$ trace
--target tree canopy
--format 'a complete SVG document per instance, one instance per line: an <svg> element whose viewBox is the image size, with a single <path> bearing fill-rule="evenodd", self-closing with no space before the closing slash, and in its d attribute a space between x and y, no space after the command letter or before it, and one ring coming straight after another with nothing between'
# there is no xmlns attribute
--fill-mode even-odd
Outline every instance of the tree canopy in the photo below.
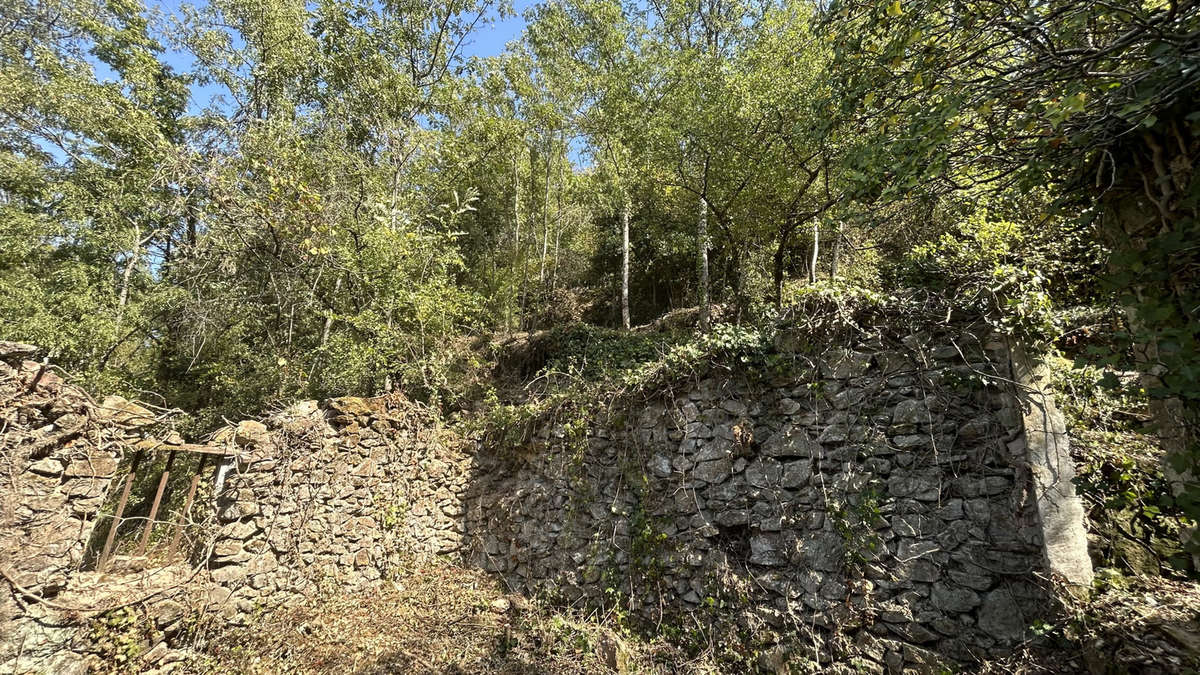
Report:
<svg viewBox="0 0 1200 675"><path fill-rule="evenodd" d="M192 413L196 431L292 397L396 391L451 409L470 406L462 375L472 338L582 322L630 330L676 311L696 311L690 335L722 322L770 326L807 294L831 288L889 294L904 286L934 295L1045 352L1057 351L1093 365L1141 372L1183 494L1195 494L1200 396L1200 220L1200 99L1200 9L1195 2L948 0L546 0L525 11L526 29L497 57L469 56L471 39L512 7L491 1L209 0L171 12L133 0L18 0L0 6L0 335L43 345L57 362L94 386L155 397ZM1200 512L1182 495L1176 508Z"/></svg>

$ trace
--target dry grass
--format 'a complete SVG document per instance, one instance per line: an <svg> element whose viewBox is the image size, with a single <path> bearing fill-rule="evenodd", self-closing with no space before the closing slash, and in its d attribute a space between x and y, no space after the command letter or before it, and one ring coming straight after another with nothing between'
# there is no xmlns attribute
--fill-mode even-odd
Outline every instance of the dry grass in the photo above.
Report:
<svg viewBox="0 0 1200 675"><path fill-rule="evenodd" d="M209 637L207 654L188 665L194 673L428 673L572 674L620 672L657 673L747 672L757 662L722 660L710 650L698 656L664 640L621 637L603 618L557 611L505 593L488 574L440 562L413 566L372 594L344 595L332 592L303 605L264 616L252 626ZM1041 639L1007 658L976 665L973 669L985 673L1157 673L1196 672L1200 664L1200 586L1157 578L1122 578L1089 601L1077 604ZM810 672L805 666L794 664L777 672Z"/></svg>
<svg viewBox="0 0 1200 675"><path fill-rule="evenodd" d="M593 673L612 672L612 667L640 672L701 672L713 670L702 660L694 661L673 645L624 639L598 621L548 610L518 596L506 595L487 573L435 562L410 568L371 594L339 595L334 591L307 604L266 615L253 626L210 637L207 656L192 664L192 671L216 673Z"/></svg>

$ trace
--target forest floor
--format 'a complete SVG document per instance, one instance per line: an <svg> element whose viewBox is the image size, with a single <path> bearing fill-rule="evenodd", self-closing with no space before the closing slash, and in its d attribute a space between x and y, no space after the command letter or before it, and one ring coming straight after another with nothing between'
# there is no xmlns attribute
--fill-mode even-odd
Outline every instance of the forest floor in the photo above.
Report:
<svg viewBox="0 0 1200 675"><path fill-rule="evenodd" d="M550 610L523 597L505 593L493 576L437 560L402 571L376 592L353 596L333 595L264 617L253 627L227 633L211 642L206 655L190 664L190 671L226 673L547 673L656 672L719 672L704 656L691 657L673 645L621 635L604 616Z"/></svg>
<svg viewBox="0 0 1200 675"><path fill-rule="evenodd" d="M612 617L546 607L506 592L488 574L437 561L403 571L389 584L373 594L322 597L307 605L267 616L251 628L230 632L211 642L206 654L188 664L189 671L213 673L547 673L560 674L626 672L657 673L796 672L765 657L735 663L713 645L685 646L622 631ZM1200 585L1154 577L1130 577L1097 592L1089 601L1076 603L1057 625L1041 627L1042 638L1003 661L978 664L977 673L1186 673L1200 670Z"/></svg>

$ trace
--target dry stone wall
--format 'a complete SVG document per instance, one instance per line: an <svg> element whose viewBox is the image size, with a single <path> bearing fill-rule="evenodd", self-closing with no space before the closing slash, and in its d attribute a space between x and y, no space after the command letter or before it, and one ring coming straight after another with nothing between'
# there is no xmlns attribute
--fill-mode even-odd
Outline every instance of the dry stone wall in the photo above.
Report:
<svg viewBox="0 0 1200 675"><path fill-rule="evenodd" d="M577 435L562 427L541 430L534 451L514 461L479 451L467 507L468 557L527 593L617 607L653 622L688 626L699 615L737 621L741 634L809 665L852 662L866 672L928 666L944 659L965 662L1002 654L1027 638L1036 620L1051 618L1045 545L1024 434L1022 405L1004 341L927 334L893 342L861 343L812 359L796 353L784 373L754 382L733 371L713 370L687 386L623 411ZM1061 528L1082 534L1082 512L1077 521L1060 523ZM1064 500L1075 499L1069 482L1060 486Z"/></svg>
<svg viewBox="0 0 1200 675"><path fill-rule="evenodd" d="M5 573L31 592L51 592L65 583L66 575L80 564L97 511L117 466L117 452L106 448L91 417L96 409L81 391L65 385L56 373L23 356L32 353L33 347L0 343L0 400L6 402L2 409L4 467L0 514L0 555L6 562Z"/></svg>
<svg viewBox="0 0 1200 675"><path fill-rule="evenodd" d="M184 605L175 599L183 593L179 581L185 570L167 569L154 576L94 573L84 570L90 540L100 518L100 507L110 492L123 448L141 440L141 429L155 419L147 410L120 397L109 397L97 404L83 391L66 383L50 365L31 359L39 351L33 346L0 341L0 495L0 573L7 585L0 597L0 673L82 673L97 647L81 634L89 617L136 600L150 614L160 618L159 635L178 631ZM164 640L156 656L166 656ZM158 592L169 586L177 587L171 592Z"/></svg>
<svg viewBox="0 0 1200 675"><path fill-rule="evenodd" d="M896 672L1001 655L1026 639L1037 619L1051 619L1050 578L1086 585L1090 579L1081 514L1070 481L1069 456L1043 382L1024 385L1032 370L1027 363L1014 370L1008 346L1001 339L945 334L864 341L814 356L800 352L784 333L769 368L708 368L656 393L546 424L518 450L458 438L425 409L398 396L301 402L262 421L246 421L222 431L208 446L236 454L215 470L215 526L186 580L189 612L208 611L221 623L250 624L259 612L306 600L322 590L347 593L377 585L415 555L443 555L494 571L517 592L607 609L681 639L712 639L726 631L763 652L764 668L786 661L814 669ZM13 591L1 608L12 625L45 625L50 605L19 603L22 592L54 597L54 586L106 585L105 597L122 594L112 581L79 569L85 545L124 446L136 446L140 409L123 401L95 407L36 363L9 356L4 366L4 450L16 475L5 484L4 569ZM79 628L64 620L52 638L39 633L42 663ZM30 629L6 634L3 649L23 649ZM169 622L155 651L167 650ZM166 620L178 622L172 599Z"/></svg>
<svg viewBox="0 0 1200 675"><path fill-rule="evenodd" d="M216 441L233 443L244 449L236 463L219 471L221 487L217 514L220 522L211 557L212 578L219 586L212 591L212 600L229 622L242 625L260 610L303 601L323 588L351 592L376 584L390 571L414 554L454 554L462 547L462 502L469 462L451 434L439 430L437 423L425 410L398 396L371 399L347 398L299 403L262 423L244 421Z"/></svg>

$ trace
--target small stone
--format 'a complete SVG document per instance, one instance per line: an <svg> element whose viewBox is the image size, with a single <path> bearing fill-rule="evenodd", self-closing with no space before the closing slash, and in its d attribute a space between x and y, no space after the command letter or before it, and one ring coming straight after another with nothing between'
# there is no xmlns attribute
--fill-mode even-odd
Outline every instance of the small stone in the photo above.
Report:
<svg viewBox="0 0 1200 675"><path fill-rule="evenodd" d="M1019 606L1007 588L999 588L984 596L978 615L978 624L979 628L999 641L1006 644L1011 644L1020 640L1025 632L1026 624Z"/></svg>
<svg viewBox="0 0 1200 675"><path fill-rule="evenodd" d="M235 539L223 539L216 542L213 549L214 556L221 558L229 558L241 555L244 551L243 542Z"/></svg>
<svg viewBox="0 0 1200 675"><path fill-rule="evenodd" d="M930 600L935 607L944 611L961 613L970 611L980 604L981 600L975 592L966 588L953 586L939 582L932 585Z"/></svg>
<svg viewBox="0 0 1200 675"><path fill-rule="evenodd" d="M913 615L911 609L907 606L893 602L884 602L879 607L879 618L886 623L907 623L913 621Z"/></svg>
<svg viewBox="0 0 1200 675"><path fill-rule="evenodd" d="M34 345L9 341L0 341L0 359L7 360L21 360L34 357L41 349Z"/></svg>
<svg viewBox="0 0 1200 675"><path fill-rule="evenodd" d="M905 561L915 560L941 550L940 546L937 542L925 540L905 540L900 543L897 556L902 562Z"/></svg>
<svg viewBox="0 0 1200 675"><path fill-rule="evenodd" d="M845 542L840 535L828 532L817 532L801 540L798 546L798 552L805 564L815 570L830 572L840 571L844 567Z"/></svg>
<svg viewBox="0 0 1200 675"><path fill-rule="evenodd" d="M965 515L962 499L950 499L942 507L935 512L936 517L946 521L950 521L962 519Z"/></svg>
<svg viewBox="0 0 1200 675"><path fill-rule="evenodd" d="M897 624L887 624L888 629L910 642L920 644L932 642L938 640L940 636L927 628L918 622L912 622Z"/></svg>
<svg viewBox="0 0 1200 675"><path fill-rule="evenodd" d="M778 461L771 459L760 459L750 462L745 471L746 480L751 486L760 488L777 487L780 483L782 472L782 466Z"/></svg>
<svg viewBox="0 0 1200 675"><path fill-rule="evenodd" d="M911 671L916 675L936 675L946 672L953 672L957 668L951 668L945 660L932 651L911 645L903 645L904 661L912 666Z"/></svg>
<svg viewBox="0 0 1200 675"><path fill-rule="evenodd" d="M211 578L218 584L225 585L244 580L248 574L247 569L241 565L227 565L215 569L211 571Z"/></svg>
<svg viewBox="0 0 1200 675"><path fill-rule="evenodd" d="M780 482L781 487L790 489L799 487L805 485L812 475L812 462L804 460L783 463L782 476Z"/></svg>
<svg viewBox="0 0 1200 675"><path fill-rule="evenodd" d="M138 428L154 424L157 420L154 414L147 409L120 396L110 395L103 400L97 411L97 415L100 420L125 427Z"/></svg>
<svg viewBox="0 0 1200 675"><path fill-rule="evenodd" d="M145 664L149 665L153 665L157 664L165 658L170 650L165 641L158 643L151 649L143 655L142 659Z"/></svg>
<svg viewBox="0 0 1200 675"><path fill-rule="evenodd" d="M917 514L894 515L891 520L891 526L896 535L903 537L920 537L932 528L929 519L924 516Z"/></svg>
<svg viewBox="0 0 1200 675"><path fill-rule="evenodd" d="M750 541L751 555L748 561L752 564L767 566L776 566L783 565L785 561L779 554L777 550L778 546L777 541L774 537L763 535L752 537Z"/></svg>
<svg viewBox="0 0 1200 675"><path fill-rule="evenodd" d="M960 585L979 591L985 591L991 588L994 583L994 578L988 574L981 568L970 566L974 569L953 569L948 573L951 580Z"/></svg>
<svg viewBox="0 0 1200 675"><path fill-rule="evenodd" d="M964 442L972 442L984 438L988 436L991 428L991 423L989 418L985 416L981 416L968 421L961 426L958 430L958 439Z"/></svg>
<svg viewBox="0 0 1200 675"><path fill-rule="evenodd" d="M720 406L722 409L734 416L744 416L748 410L745 404L738 400L734 399L729 399L721 402Z"/></svg>
<svg viewBox="0 0 1200 675"><path fill-rule="evenodd" d="M931 440L928 435L913 434L909 435L902 435L894 437L892 441L895 446L902 449L926 446L930 444Z"/></svg>
<svg viewBox="0 0 1200 675"><path fill-rule="evenodd" d="M963 502L964 510L968 518L974 523L983 525L988 523L991 518L991 511L990 506L986 499L973 499Z"/></svg>
<svg viewBox="0 0 1200 675"><path fill-rule="evenodd" d="M186 610L182 604L173 600L166 600L152 605L152 612L156 624L159 629L162 629L173 624L183 616Z"/></svg>
<svg viewBox="0 0 1200 675"><path fill-rule="evenodd" d="M871 367L871 358L869 354L840 349L835 349L830 351L827 361L821 363L821 369L824 376L836 379L844 379L862 376Z"/></svg>
<svg viewBox="0 0 1200 675"><path fill-rule="evenodd" d="M938 477L918 474L909 475L895 474L888 479L887 488L889 496L896 498L911 498L920 501L937 501L940 496L940 482Z"/></svg>
<svg viewBox="0 0 1200 675"><path fill-rule="evenodd" d="M651 474L658 478L669 478L672 471L671 462L669 458L661 454L655 454L651 459L649 463L649 467Z"/></svg>
<svg viewBox="0 0 1200 675"><path fill-rule="evenodd" d="M269 433L266 425L261 422L252 420L247 420L239 422L234 433L234 441L240 446L244 447L263 444L269 439Z"/></svg>
<svg viewBox="0 0 1200 675"><path fill-rule="evenodd" d="M1011 480L1002 476L988 476L981 478L962 477L955 481L955 486L959 494L967 499L1001 494L1011 489Z"/></svg>
<svg viewBox="0 0 1200 675"><path fill-rule="evenodd" d="M87 458L72 461L67 467L64 473L65 477L110 477L116 472L118 464L116 457L105 454L99 454Z"/></svg>
<svg viewBox="0 0 1200 675"><path fill-rule="evenodd" d="M248 538L258 531L257 525L252 521L237 521L228 523L221 528L221 535L227 538L244 540Z"/></svg>
<svg viewBox="0 0 1200 675"><path fill-rule="evenodd" d="M762 454L769 457L800 457L811 458L818 457L822 450L821 445L809 437L807 431L801 426L787 425L768 438L762 446Z"/></svg>
<svg viewBox="0 0 1200 675"><path fill-rule="evenodd" d="M960 352L958 348L952 345L945 345L933 349L930 353L931 356L936 359L952 359L960 356Z"/></svg>
<svg viewBox="0 0 1200 675"><path fill-rule="evenodd" d="M733 445L730 441L723 439L715 439L705 442L699 451L692 459L696 462L710 461L723 458L732 457Z"/></svg>
<svg viewBox="0 0 1200 675"><path fill-rule="evenodd" d="M509 600L505 598L498 598L490 603L489 607L492 612L499 614L505 614L510 610L511 604Z"/></svg>
<svg viewBox="0 0 1200 675"><path fill-rule="evenodd" d="M326 406L337 414L352 416L369 415L373 412L371 406L365 399L358 397L341 397L331 399L326 402Z"/></svg>
<svg viewBox="0 0 1200 675"><path fill-rule="evenodd" d="M732 473L732 461L728 458L718 460L698 463L693 470L692 474L695 479L704 481L710 484L718 484L723 482L729 478Z"/></svg>
<svg viewBox="0 0 1200 675"><path fill-rule="evenodd" d="M936 581L941 578L941 570L937 564L927 558L920 558L901 564L902 568L907 568L908 573L907 578L913 581L924 583L931 583Z"/></svg>
<svg viewBox="0 0 1200 675"><path fill-rule="evenodd" d="M925 423L929 421L928 411L925 402L911 399L902 401L894 408L892 420L894 424L918 424Z"/></svg>
<svg viewBox="0 0 1200 675"><path fill-rule="evenodd" d="M745 508L719 512L714 519L718 525L728 527L749 524L749 513Z"/></svg>
<svg viewBox="0 0 1200 675"><path fill-rule="evenodd" d="M44 458L31 464L28 470L33 473L49 477L59 477L63 472L63 465L60 461L50 458Z"/></svg>

